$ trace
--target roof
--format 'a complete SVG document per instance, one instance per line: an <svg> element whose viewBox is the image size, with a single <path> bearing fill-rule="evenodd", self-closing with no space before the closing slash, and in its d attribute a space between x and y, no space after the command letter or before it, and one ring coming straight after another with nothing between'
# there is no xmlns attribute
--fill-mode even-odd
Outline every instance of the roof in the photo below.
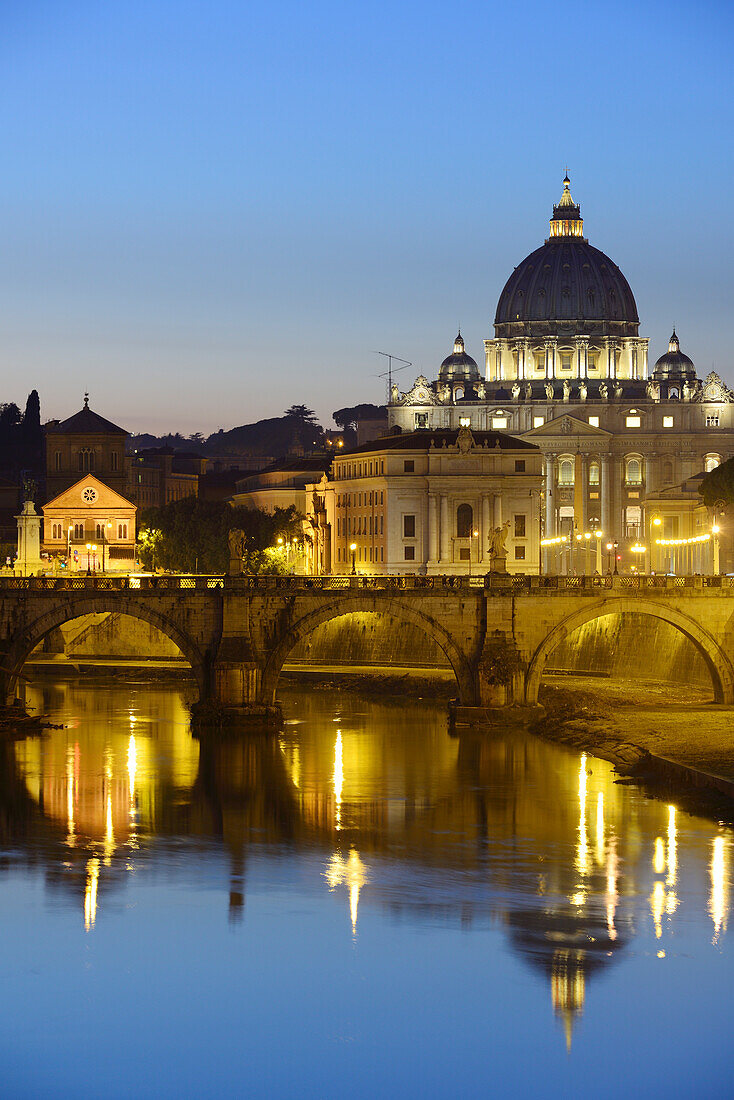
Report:
<svg viewBox="0 0 734 1100"><path fill-rule="evenodd" d="M421 430L385 436L368 442L359 447L345 451L341 457L346 457L389 450L410 450L427 451L432 448L452 447L456 445L459 433L455 430ZM490 449L511 450L539 450L535 445L503 432L493 431L472 431L471 432L476 447L486 447Z"/></svg>
<svg viewBox="0 0 734 1100"><path fill-rule="evenodd" d="M314 455L286 457L275 462L254 473L259 474L282 471L296 472L325 471L329 469L335 456L331 455Z"/></svg>
<svg viewBox="0 0 734 1100"><path fill-rule="evenodd" d="M81 410L66 420L47 428L48 434L117 434L125 436L129 434L127 430L118 426L96 413L85 404Z"/></svg>

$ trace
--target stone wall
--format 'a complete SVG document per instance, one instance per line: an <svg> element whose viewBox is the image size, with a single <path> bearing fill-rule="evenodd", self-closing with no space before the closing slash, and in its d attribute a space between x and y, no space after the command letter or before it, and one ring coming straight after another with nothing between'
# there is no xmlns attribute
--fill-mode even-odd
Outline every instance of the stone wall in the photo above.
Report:
<svg viewBox="0 0 734 1100"><path fill-rule="evenodd" d="M150 623L130 616L116 613L101 613L81 616L54 629L37 649L46 653L64 653L70 657L103 657L175 659L182 658L181 652L170 639Z"/></svg>
<svg viewBox="0 0 734 1100"><path fill-rule="evenodd" d="M331 620L318 627L291 651L287 662L299 662L333 664L375 664L420 667L450 667L442 650L424 631L410 623L390 615L367 612L356 612L349 615Z"/></svg>
<svg viewBox="0 0 734 1100"><path fill-rule="evenodd" d="M675 627L651 616L625 612L620 615L607 615L591 621L570 634L556 649L547 662L547 670L560 669L584 672L602 672L617 677L675 681L710 685L711 677L705 663L692 643Z"/></svg>

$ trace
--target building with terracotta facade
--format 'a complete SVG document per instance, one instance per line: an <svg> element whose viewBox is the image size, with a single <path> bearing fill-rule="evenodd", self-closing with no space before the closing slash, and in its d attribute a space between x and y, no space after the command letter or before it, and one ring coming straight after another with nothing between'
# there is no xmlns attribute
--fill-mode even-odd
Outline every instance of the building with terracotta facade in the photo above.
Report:
<svg viewBox="0 0 734 1100"><path fill-rule="evenodd" d="M136 506L92 474L88 474L43 506L43 534L42 551L60 563L64 561L71 572L130 572L136 568Z"/></svg>

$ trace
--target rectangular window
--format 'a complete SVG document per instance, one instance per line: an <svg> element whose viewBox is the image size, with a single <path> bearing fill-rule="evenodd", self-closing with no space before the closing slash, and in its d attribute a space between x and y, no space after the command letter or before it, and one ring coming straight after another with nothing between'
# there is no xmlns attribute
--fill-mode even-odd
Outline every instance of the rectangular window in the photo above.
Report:
<svg viewBox="0 0 734 1100"><path fill-rule="evenodd" d="M381 505L384 504L384 491L380 491L380 503Z"/></svg>
<svg viewBox="0 0 734 1100"><path fill-rule="evenodd" d="M403 520L403 538L415 538L415 532L416 528L415 523L415 515L404 515Z"/></svg>
<svg viewBox="0 0 734 1100"><path fill-rule="evenodd" d="M633 415L628 415L625 422L627 428L639 428L641 425L641 417Z"/></svg>
<svg viewBox="0 0 734 1100"><path fill-rule="evenodd" d="M516 514L514 517L514 538L526 538L526 514Z"/></svg>
<svg viewBox="0 0 734 1100"><path fill-rule="evenodd" d="M533 421L533 427L536 428L542 426L545 422L545 416L534 416Z"/></svg>
<svg viewBox="0 0 734 1100"><path fill-rule="evenodd" d="M525 560L526 549L524 545L519 545L514 547L514 556L515 560Z"/></svg>
<svg viewBox="0 0 734 1100"><path fill-rule="evenodd" d="M380 473L383 474L384 474L384 461L381 461L380 464Z"/></svg>
<svg viewBox="0 0 734 1100"><path fill-rule="evenodd" d="M525 460L515 460L515 472L525 472Z"/></svg>
<svg viewBox="0 0 734 1100"><path fill-rule="evenodd" d="M459 555L459 561L470 561L470 548L460 548Z"/></svg>
<svg viewBox="0 0 734 1100"><path fill-rule="evenodd" d="M61 452L56 451L54 460L55 464L55 470L60 472L61 468Z"/></svg>
<svg viewBox="0 0 734 1100"><path fill-rule="evenodd" d="M404 460L404 473L414 473L414 460Z"/></svg>
<svg viewBox="0 0 734 1100"><path fill-rule="evenodd" d="M493 416L491 419L491 425L492 429L500 430L508 428L508 418L506 417Z"/></svg>
<svg viewBox="0 0 734 1100"><path fill-rule="evenodd" d="M590 426L598 428L599 426L599 416L588 416L588 422Z"/></svg>
<svg viewBox="0 0 734 1100"><path fill-rule="evenodd" d="M570 353L561 353L561 369L571 371L571 358L572 358Z"/></svg>
<svg viewBox="0 0 734 1100"><path fill-rule="evenodd" d="M373 551L372 547L370 547L369 554L369 559L371 563L373 560Z"/></svg>
<svg viewBox="0 0 734 1100"><path fill-rule="evenodd" d="M663 416L663 428L674 428L674 420L673 416Z"/></svg>
<svg viewBox="0 0 734 1100"><path fill-rule="evenodd" d="M712 414L706 416L706 427L719 427L719 414Z"/></svg>
<svg viewBox="0 0 734 1100"><path fill-rule="evenodd" d="M384 534L383 533L383 515L380 515L380 535Z"/></svg>
<svg viewBox="0 0 734 1100"><path fill-rule="evenodd" d="M384 551L382 547L380 549L380 561L383 562L384 562Z"/></svg>
<svg viewBox="0 0 734 1100"><path fill-rule="evenodd" d="M415 561L415 546L405 546L404 549L404 560L409 561Z"/></svg>
<svg viewBox="0 0 734 1100"><path fill-rule="evenodd" d="M118 452L111 452L111 467L112 471L117 471L118 467Z"/></svg>
<svg viewBox="0 0 734 1100"><path fill-rule="evenodd" d="M369 471L370 477L373 473L373 463L371 460L369 463Z"/></svg>

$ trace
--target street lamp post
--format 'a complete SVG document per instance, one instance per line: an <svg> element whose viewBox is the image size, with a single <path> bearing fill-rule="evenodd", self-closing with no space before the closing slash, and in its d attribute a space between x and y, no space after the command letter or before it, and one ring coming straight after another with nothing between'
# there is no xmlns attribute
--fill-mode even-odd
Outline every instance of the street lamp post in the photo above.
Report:
<svg viewBox="0 0 734 1100"><path fill-rule="evenodd" d="M614 540L612 544L613 548L614 558L614 566L613 573L615 576L619 574L618 563L618 555L617 553L619 544L617 540Z"/></svg>
<svg viewBox="0 0 734 1100"><path fill-rule="evenodd" d="M67 557L69 570L71 571L71 538L73 529L73 525L69 524L67 530Z"/></svg>
<svg viewBox="0 0 734 1100"><path fill-rule="evenodd" d="M102 526L102 575L105 571L105 547L108 543L109 537L106 533L107 530L111 529L112 525L111 520ZM108 559L109 561L109 554Z"/></svg>
<svg viewBox="0 0 734 1100"><path fill-rule="evenodd" d="M88 564L87 569L87 575L91 575L91 556L92 546L91 542L86 544Z"/></svg>
<svg viewBox="0 0 734 1100"><path fill-rule="evenodd" d="M471 578L471 572L473 545L473 540L478 540L479 534L478 530L473 529L471 533L469 552L470 550L469 559L469 581ZM477 546L478 548L478 541Z"/></svg>
<svg viewBox="0 0 734 1100"><path fill-rule="evenodd" d="M352 567L351 571L352 575L356 575L356 550L357 548L356 543L351 543L350 547L352 558Z"/></svg>

